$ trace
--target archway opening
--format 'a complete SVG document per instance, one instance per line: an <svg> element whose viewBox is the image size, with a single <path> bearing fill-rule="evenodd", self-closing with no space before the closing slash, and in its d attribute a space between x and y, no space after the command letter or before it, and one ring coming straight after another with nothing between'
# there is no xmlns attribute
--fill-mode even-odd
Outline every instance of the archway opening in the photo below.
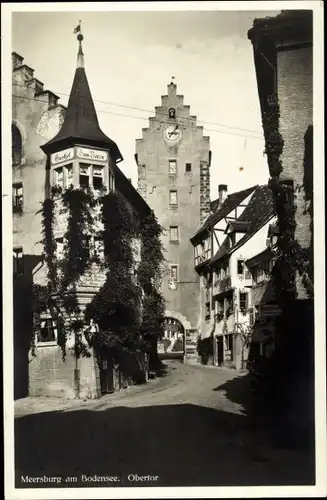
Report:
<svg viewBox="0 0 327 500"><path fill-rule="evenodd" d="M21 164L22 156L22 137L20 132L16 125L12 124L11 130L12 134L12 166L16 166Z"/></svg>
<svg viewBox="0 0 327 500"><path fill-rule="evenodd" d="M181 322L175 318L171 317L165 317L163 325L163 334L162 338L158 343L160 350L159 352L168 354L169 353L183 355L184 351L185 335L185 330Z"/></svg>

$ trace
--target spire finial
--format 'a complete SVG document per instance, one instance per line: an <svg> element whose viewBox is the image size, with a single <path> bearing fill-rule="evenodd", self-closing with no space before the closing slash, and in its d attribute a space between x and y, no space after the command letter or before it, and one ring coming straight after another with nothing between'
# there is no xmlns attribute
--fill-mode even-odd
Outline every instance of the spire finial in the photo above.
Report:
<svg viewBox="0 0 327 500"><path fill-rule="evenodd" d="M77 61L77 68L84 68L84 56L82 48L82 42L84 38L82 34L81 25L81 20L79 20L79 24L78 25L74 30L74 34L78 33L77 35L77 39L79 43Z"/></svg>
<svg viewBox="0 0 327 500"><path fill-rule="evenodd" d="M169 84L175 84L175 78L173 75L171 78L171 83Z"/></svg>

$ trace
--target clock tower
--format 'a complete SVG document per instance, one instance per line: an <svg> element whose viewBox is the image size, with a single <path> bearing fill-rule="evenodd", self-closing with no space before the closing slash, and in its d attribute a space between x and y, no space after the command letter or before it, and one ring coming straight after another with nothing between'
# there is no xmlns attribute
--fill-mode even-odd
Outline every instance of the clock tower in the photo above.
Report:
<svg viewBox="0 0 327 500"><path fill-rule="evenodd" d="M166 262L162 289L166 302L166 317L180 321L187 336L191 329L195 337L198 325L200 309L199 292L199 279L194 270L194 258L193 249L190 239L210 211L210 163L211 157L209 137L203 135L203 127L197 125L197 117L190 114L190 106L184 104L184 96L177 94L177 87L173 78L167 89L167 95L161 96L161 105L155 108L155 116L150 118L148 127L142 129L142 138L136 140L136 152L135 157L138 168L138 190L153 210L164 229L163 240Z"/></svg>

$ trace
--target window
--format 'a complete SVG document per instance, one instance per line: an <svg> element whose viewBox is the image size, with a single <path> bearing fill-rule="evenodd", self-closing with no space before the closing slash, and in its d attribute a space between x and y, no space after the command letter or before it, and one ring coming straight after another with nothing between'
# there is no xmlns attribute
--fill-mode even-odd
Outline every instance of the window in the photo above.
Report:
<svg viewBox="0 0 327 500"><path fill-rule="evenodd" d="M79 184L81 188L88 188L90 184L90 180L89 176L90 170L90 165L86 164L80 163L79 183Z"/></svg>
<svg viewBox="0 0 327 500"><path fill-rule="evenodd" d="M243 277L244 269L244 260L238 260L237 263L237 273L238 275L242 275Z"/></svg>
<svg viewBox="0 0 327 500"><path fill-rule="evenodd" d="M232 354L233 348L233 335L231 334L225 336L225 343L226 351L230 351Z"/></svg>
<svg viewBox="0 0 327 500"><path fill-rule="evenodd" d="M104 255L103 241L102 238L98 237L94 237L94 241L93 250L94 256L100 259L101 260L103 259Z"/></svg>
<svg viewBox="0 0 327 500"><path fill-rule="evenodd" d="M47 342L51 342L56 341L57 337L57 329L55 321L51 318L47 318L42 320L41 319L40 330L38 334L38 342L42 343Z"/></svg>
<svg viewBox="0 0 327 500"><path fill-rule="evenodd" d="M174 108L170 108L169 111L169 118L171 119L175 119L176 117L176 112Z"/></svg>
<svg viewBox="0 0 327 500"><path fill-rule="evenodd" d="M178 269L177 265L171 265L170 268L170 278L177 281L178 277Z"/></svg>
<svg viewBox="0 0 327 500"><path fill-rule="evenodd" d="M110 168L109 170L109 190L112 191L114 190L114 175Z"/></svg>
<svg viewBox="0 0 327 500"><path fill-rule="evenodd" d="M237 262L237 273L239 277L243 277L245 279L250 279L251 277L251 275L243 259L239 259Z"/></svg>
<svg viewBox="0 0 327 500"><path fill-rule="evenodd" d="M64 174L63 169L64 168L60 167L54 170L54 182L56 186L64 187L63 186Z"/></svg>
<svg viewBox="0 0 327 500"><path fill-rule="evenodd" d="M90 257L91 238L90 236L89 236L83 238L83 245L84 257L87 259L91 258Z"/></svg>
<svg viewBox="0 0 327 500"><path fill-rule="evenodd" d="M71 164L65 166L66 178L66 185L68 186L72 184L73 184L73 165Z"/></svg>
<svg viewBox="0 0 327 500"><path fill-rule="evenodd" d="M22 160L22 139L21 134L17 126L13 125L12 125L11 129L12 135L12 165L15 166L20 165Z"/></svg>
<svg viewBox="0 0 327 500"><path fill-rule="evenodd" d="M101 190L103 187L103 168L98 166L93 166L93 177L92 182L93 180L93 186L95 190Z"/></svg>
<svg viewBox="0 0 327 500"><path fill-rule="evenodd" d="M177 173L177 161L175 160L169 160L169 175L176 175Z"/></svg>
<svg viewBox="0 0 327 500"><path fill-rule="evenodd" d="M206 319L210 318L211 314L210 306L210 302L207 302L205 305L205 319Z"/></svg>
<svg viewBox="0 0 327 500"><path fill-rule="evenodd" d="M56 238L56 257L59 261L60 260L63 258L64 254L64 241L62 237L58 238Z"/></svg>
<svg viewBox="0 0 327 500"><path fill-rule="evenodd" d="M192 164L190 163L186 163L185 167L185 171L186 173L190 173L192 170Z"/></svg>
<svg viewBox="0 0 327 500"><path fill-rule="evenodd" d="M23 248L21 247L15 247L13 250L13 271L14 275L22 275L24 270L23 267Z"/></svg>
<svg viewBox="0 0 327 500"><path fill-rule="evenodd" d="M204 250L205 260L207 260L211 258L211 237L210 237L206 239L204 243Z"/></svg>
<svg viewBox="0 0 327 500"><path fill-rule="evenodd" d="M171 190L169 193L169 204L172 205L177 205L177 191L175 190Z"/></svg>
<svg viewBox="0 0 327 500"><path fill-rule="evenodd" d="M179 230L178 226L170 226L170 241L178 241L179 239Z"/></svg>
<svg viewBox="0 0 327 500"><path fill-rule="evenodd" d="M13 184L13 212L22 212L23 208L23 185L20 181L20 183L17 183Z"/></svg>
<svg viewBox="0 0 327 500"><path fill-rule="evenodd" d="M257 319L258 313L257 309L256 307L252 307L250 311L249 322L250 326L254 326L255 323Z"/></svg>
<svg viewBox="0 0 327 500"><path fill-rule="evenodd" d="M233 304L233 296L226 298L226 316L228 317L232 314L234 309Z"/></svg>
<svg viewBox="0 0 327 500"><path fill-rule="evenodd" d="M244 313L246 313L246 312L248 308L248 293L244 293L240 292L239 297L239 301L240 311Z"/></svg>

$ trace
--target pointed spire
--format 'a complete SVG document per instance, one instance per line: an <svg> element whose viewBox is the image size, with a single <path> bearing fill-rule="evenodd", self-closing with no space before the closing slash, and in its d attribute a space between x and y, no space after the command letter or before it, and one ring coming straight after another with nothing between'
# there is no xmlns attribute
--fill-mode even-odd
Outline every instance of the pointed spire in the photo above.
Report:
<svg viewBox="0 0 327 500"><path fill-rule="evenodd" d="M77 38L79 43L77 61L77 65L63 124L60 130L56 136L40 148L46 153L51 153L59 150L65 147L69 147L76 143L80 144L82 143L90 146L99 147L110 150L113 159L117 162L123 160L117 144L104 134L99 125L96 111L85 71L84 62L84 56L82 46L82 42L84 38L81 32L81 20L78 25L74 30L74 34L78 33Z"/></svg>

